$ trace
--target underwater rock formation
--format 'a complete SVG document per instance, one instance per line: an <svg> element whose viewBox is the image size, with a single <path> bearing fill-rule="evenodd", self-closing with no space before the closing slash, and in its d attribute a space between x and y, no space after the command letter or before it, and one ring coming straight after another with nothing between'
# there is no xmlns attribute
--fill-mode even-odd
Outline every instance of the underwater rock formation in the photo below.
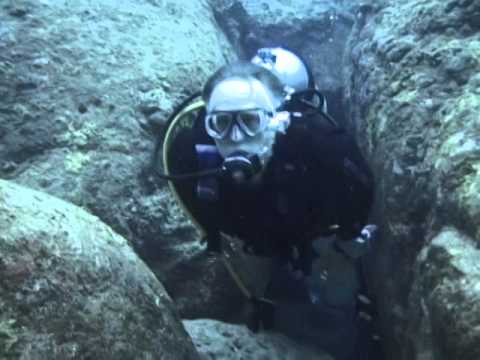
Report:
<svg viewBox="0 0 480 360"><path fill-rule="evenodd" d="M115 0L61 2L53 0L19 0L0 3L0 177L39 189L84 207L125 237L148 262L174 298L182 316L226 319L245 302L219 259L206 255L193 228L163 183L155 182L147 169L154 137L174 107L190 94L198 90L213 71L237 55L249 57L257 46L283 44L298 49L312 64L320 89L335 98L345 89L348 117L376 174L378 192L374 220L379 223L382 233L375 251L372 269L388 351L392 359L477 359L480 355L478 268L476 262L480 236L480 131L478 117L480 110L480 2L470 0L392 1L274 1L222 0L198 1L124 0L121 7ZM53 270L52 266L77 266L78 258L68 264L53 253L42 259L51 244L47 237L69 238L67 234L50 233L50 223L41 224L31 216L25 219L23 231L34 231L46 244L39 248L30 248L32 239L18 236L25 257L16 258L19 269L0 261L0 271L21 278L19 284L2 280L1 306L7 310L0 315L0 350L13 351L52 351L58 338L39 334L37 347L21 347L43 329L59 329L69 314L60 302L57 311L65 317L46 322L31 304L51 312L50 296L71 293L59 279L52 283L39 281L20 293L19 307L25 301L18 324L8 317L15 305L6 302L32 269L46 276L83 276L75 273ZM67 337L57 354L73 357L89 339L86 332L104 331L94 323L76 332L79 346ZM135 290L147 304L151 291L139 284L136 289L117 289L120 294ZM144 341L157 331L158 323L143 326ZM148 274L145 281L164 295L162 287ZM101 347L114 341L98 336L99 357ZM347 54L344 62L345 43L353 26ZM147 352L161 344L142 343ZM119 275L107 273L103 278L117 281ZM108 326L121 326L112 314ZM117 351L134 351L122 342ZM106 288L86 272L93 284ZM177 324L178 332L180 341L186 336ZM1 221L17 221L16 214ZM15 191L20 201L26 191ZM111 302L116 306L122 302L115 297ZM0 239L4 242L8 234L2 231ZM342 79L342 64L348 67ZM73 301L70 310L81 305ZM252 271L259 268L239 265Z"/></svg>
<svg viewBox="0 0 480 360"><path fill-rule="evenodd" d="M236 323L243 323L251 321L251 304L245 293L240 288L233 278L227 266L240 278L241 286L245 286L250 293L257 297L263 297L269 279L271 268L269 259L248 255L243 252L241 242L230 239L224 239L223 244L224 255L206 252L204 246L186 248L180 242L176 249L177 253L172 255L169 262L154 261L149 263L152 270L166 287L174 300L181 316L187 319L209 318ZM226 265L224 259L228 259Z"/></svg>
<svg viewBox="0 0 480 360"><path fill-rule="evenodd" d="M442 1L436 0L421 2L411 0L385 2L385 7L365 7L355 26L349 49L349 67L346 72L346 97L350 116L364 150L373 166L377 182L375 221L380 223L381 237L375 250L374 281L379 298L381 317L391 359L459 359L477 359L480 355L480 314L477 310L480 293L478 282L480 270L475 262L480 244L480 97L480 3L476 1Z"/></svg>
<svg viewBox="0 0 480 360"><path fill-rule="evenodd" d="M202 359L231 360L251 359L252 360L268 359L283 360L332 360L330 356L318 350L303 346L280 334L269 332L258 333L258 334L253 333L244 326L228 324L217 321L209 320L195 320L191 321L184 321L184 326L191 336L198 351Z"/></svg>
<svg viewBox="0 0 480 360"><path fill-rule="evenodd" d="M210 9L204 2L128 0L121 3L111 0L92 1L21 0L0 2L0 177L47 192L83 207L99 217L117 232L127 238L144 258L157 260L162 272L175 268L171 278L176 281L182 272L176 265L203 250L198 244L198 236L165 186L165 182L157 183L148 170L153 144L153 137L176 106L188 95L199 90L210 75L228 60L235 58L233 50L216 24ZM186 269L189 278L202 277L204 270L191 271L191 266ZM169 281L170 277L164 275L162 279L167 287L173 286Z"/></svg>
<svg viewBox="0 0 480 360"><path fill-rule="evenodd" d="M133 251L125 239L116 234L96 217L75 206L53 197L0 179L0 310L0 359L64 360L69 359L198 359L198 355L175 310L172 301L161 284Z"/></svg>
<svg viewBox="0 0 480 360"><path fill-rule="evenodd" d="M409 313L412 320L409 324L408 333L412 336L410 340L413 344L415 357L425 356L435 359L480 359L480 333L478 328L480 320L480 265L479 261L480 251L474 240L452 228L445 228L424 248L418 257L414 276L415 280L412 290Z"/></svg>
<svg viewBox="0 0 480 360"><path fill-rule="evenodd" d="M112 0L90 1L21 0L1 2L0 7L0 178L7 178L65 199L88 209L140 248L148 242L165 238L175 240L186 234L193 235L193 228L172 204L169 192L159 192L145 170L149 163L153 144L152 137L175 106L188 95L199 90L213 71L235 56L232 49L216 25L209 7L203 1L177 2L127 0L120 4Z"/></svg>

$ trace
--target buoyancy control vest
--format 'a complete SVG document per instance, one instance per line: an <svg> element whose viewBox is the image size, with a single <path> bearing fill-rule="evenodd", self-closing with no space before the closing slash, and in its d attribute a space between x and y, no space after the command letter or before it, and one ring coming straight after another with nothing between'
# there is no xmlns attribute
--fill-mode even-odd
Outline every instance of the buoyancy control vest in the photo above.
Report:
<svg viewBox="0 0 480 360"><path fill-rule="evenodd" d="M353 233L352 227L354 222L361 223L365 221L371 202L371 176L352 138L327 115L313 111L302 113L292 112L292 124L285 135L279 133L274 148L274 155L266 169L266 184L256 196L272 205L257 216L271 221L272 226L279 221L290 226L289 236L299 232L298 227L302 227L302 231L312 236L318 233L332 231L342 231L348 236ZM242 205L228 210L223 204L232 202L231 193L240 193L239 189L232 189L228 181L222 180L221 171L222 159L213 141L204 131L204 102L198 100L188 103L170 119L163 143L163 159L165 175L175 174L178 181L170 181L170 187L184 210L203 233L226 230L244 237L249 244L248 237L256 238L243 229L240 220L248 217L251 212L247 206L255 206L254 202L248 205L241 199L246 208L243 210L247 216L240 213ZM221 223L220 217L233 211L239 216L228 216L225 226L213 224L200 214L206 210L212 212L213 217ZM261 253L264 247L254 243L253 252ZM361 203L347 208L345 203L350 201ZM253 220L251 228L261 228ZM222 209L215 212L214 208ZM260 226L266 221L260 221ZM248 190L245 194L253 193ZM207 222L207 226L201 226Z"/></svg>

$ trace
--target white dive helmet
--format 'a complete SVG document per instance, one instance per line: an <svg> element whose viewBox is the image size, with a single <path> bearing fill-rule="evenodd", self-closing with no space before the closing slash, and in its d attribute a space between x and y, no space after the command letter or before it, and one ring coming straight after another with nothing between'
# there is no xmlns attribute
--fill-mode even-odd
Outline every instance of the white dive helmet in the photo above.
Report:
<svg viewBox="0 0 480 360"><path fill-rule="evenodd" d="M273 48L262 48L258 49L256 54L251 61L254 64L259 65L269 70L278 77L282 84L291 88L296 92L308 89L310 84L309 73L306 66L300 58L292 52L280 47L275 47Z"/></svg>

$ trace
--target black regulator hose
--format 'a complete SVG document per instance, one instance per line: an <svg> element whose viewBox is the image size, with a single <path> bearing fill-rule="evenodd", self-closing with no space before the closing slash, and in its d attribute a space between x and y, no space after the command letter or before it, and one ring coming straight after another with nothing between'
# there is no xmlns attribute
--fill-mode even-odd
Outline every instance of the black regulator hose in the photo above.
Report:
<svg viewBox="0 0 480 360"><path fill-rule="evenodd" d="M325 102L325 97L319 90L315 89L307 89L300 91L296 92L291 95L292 100L297 100L315 110L326 120L336 127L339 127L338 123L328 114L322 110L323 106ZM318 95L321 100L317 106L312 102L305 99L305 95Z"/></svg>
<svg viewBox="0 0 480 360"><path fill-rule="evenodd" d="M334 126L338 128L339 126L337 122L327 113L321 110L319 110L319 114L332 124Z"/></svg>

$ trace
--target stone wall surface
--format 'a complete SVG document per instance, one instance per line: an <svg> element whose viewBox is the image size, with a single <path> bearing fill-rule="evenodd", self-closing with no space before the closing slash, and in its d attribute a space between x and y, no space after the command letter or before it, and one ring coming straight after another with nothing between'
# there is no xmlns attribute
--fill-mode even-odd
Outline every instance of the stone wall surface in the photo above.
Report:
<svg viewBox="0 0 480 360"><path fill-rule="evenodd" d="M173 293L181 278L198 279L190 294L201 301L203 297L194 291L204 285L203 294L210 290L210 278L206 275L210 262L195 262L201 268L186 265L191 257L198 258L203 251L193 227L174 200L164 182L155 182L147 169L153 147L153 134L157 132L175 107L188 95L201 89L207 78L224 63L235 58L234 51L217 26L210 8L204 1L102 0L57 1L9 0L0 2L0 177L49 193L81 206L97 216L130 241L143 258L156 263L156 268L167 288ZM230 279L226 273L219 278Z"/></svg>
<svg viewBox="0 0 480 360"><path fill-rule="evenodd" d="M192 235L192 228L174 207L168 193L157 189L145 174L153 144L152 134L185 96L199 90L210 74L234 56L233 51L218 29L209 8L204 2L111 0L41 1L2 1L0 10L0 176L51 193L88 209L141 248L144 243L159 238L170 238L187 233Z"/></svg>
<svg viewBox="0 0 480 360"><path fill-rule="evenodd" d="M43 193L31 190L0 179L0 310L0 359L66 360L76 359L199 359L198 355L178 316L172 301L161 284L133 251L126 240L117 234L96 217L73 205Z"/></svg>
<svg viewBox="0 0 480 360"><path fill-rule="evenodd" d="M415 270L415 279L412 291L409 313L412 320L409 324L407 329L413 349L414 357L422 359L478 359L480 355L480 334L478 330L480 319L480 265L478 261L480 254L478 247L473 239L466 236L453 228L445 228L423 249L418 258Z"/></svg>
<svg viewBox="0 0 480 360"><path fill-rule="evenodd" d="M476 284L480 272L474 261L480 244L480 64L480 1L414 1L389 1L380 6L365 7L354 27L347 55L345 76L348 113L364 150L373 167L377 181L377 194L374 220L381 225L381 238L376 247L374 258L374 284L379 297L381 317L391 359L478 359L480 350L480 317L477 309L480 290Z"/></svg>
<svg viewBox="0 0 480 360"><path fill-rule="evenodd" d="M321 351L299 344L280 334L272 332L253 333L244 326L238 325L234 325L211 320L200 319L200 320L183 321L185 327L191 336L198 351L202 359L231 360L240 360L245 359L258 360L265 359L288 360L332 360L330 356Z"/></svg>

